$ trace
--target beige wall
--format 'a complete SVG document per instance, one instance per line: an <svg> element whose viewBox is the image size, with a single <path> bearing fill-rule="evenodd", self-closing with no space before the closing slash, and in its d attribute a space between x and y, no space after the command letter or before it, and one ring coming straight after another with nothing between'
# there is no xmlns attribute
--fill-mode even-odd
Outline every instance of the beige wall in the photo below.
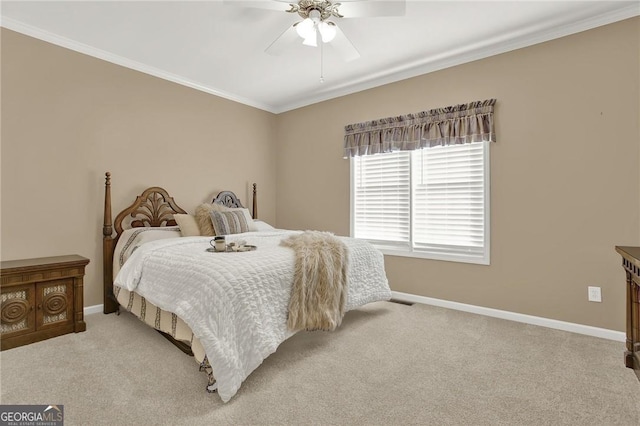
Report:
<svg viewBox="0 0 640 426"><path fill-rule="evenodd" d="M112 171L114 213L123 209L145 186L163 185L189 212L224 188L234 190L246 201L250 181L260 184L260 216L280 227L329 230L349 235L349 162L342 159L342 133L344 124L495 97L498 142L491 145L491 244L491 266L483 266L395 257L385 258L392 290L624 331L624 276L614 245L640 245L640 17L572 36L332 100L276 116L127 69L2 29L1 255L2 260L77 253L91 259L86 278L85 307L101 303L101 235L104 171ZM588 303L586 297L588 285L602 286L604 303Z"/></svg>
<svg viewBox="0 0 640 426"><path fill-rule="evenodd" d="M2 201L1 232L2 260L78 253L90 259L85 282L85 307L102 303L101 264L102 214L104 194L104 171L112 172L112 190L114 215L131 203L144 188L155 185L165 187L183 209L192 212L198 203L209 200L222 189L229 189L237 193L248 207L249 184L256 181L259 186L259 207L261 218L275 222L275 120L272 114L191 89L2 29L2 98L1 193Z"/></svg>
<svg viewBox="0 0 640 426"><path fill-rule="evenodd" d="M625 286L620 257L614 252L614 245L640 245L640 107L640 17L604 27L288 112L278 116L277 226L286 228L331 230L339 234L349 235L349 162L342 159L343 125L483 99L496 98L497 143L491 145L491 266L485 266L386 256L386 267L392 290L617 330L625 329ZM602 287L603 303L587 302L587 289L587 285Z"/></svg>

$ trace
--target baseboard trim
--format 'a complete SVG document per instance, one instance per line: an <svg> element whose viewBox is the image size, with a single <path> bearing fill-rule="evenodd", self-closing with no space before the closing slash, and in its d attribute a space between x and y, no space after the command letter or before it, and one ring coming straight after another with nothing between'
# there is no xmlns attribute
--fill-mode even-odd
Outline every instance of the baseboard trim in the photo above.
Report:
<svg viewBox="0 0 640 426"><path fill-rule="evenodd" d="M513 321L550 328L621 342L626 342L626 333L613 330L600 328L591 326L523 314L461 303L400 292L392 291L392 297L400 301L412 302L441 307L477 314Z"/></svg>
<svg viewBox="0 0 640 426"><path fill-rule="evenodd" d="M101 303L100 305L96 305L85 307L84 307L83 311L85 316L88 315L99 313L102 313L103 311L103 306Z"/></svg>
<svg viewBox="0 0 640 426"><path fill-rule="evenodd" d="M626 342L626 334L622 332L580 324L567 322L541 317L534 316L496 309L433 298L395 291L392 291L392 297L400 302L413 303L418 303L447 308L482 315L513 321L576 333L621 342ZM89 315L103 312L103 304L84 307L84 315Z"/></svg>

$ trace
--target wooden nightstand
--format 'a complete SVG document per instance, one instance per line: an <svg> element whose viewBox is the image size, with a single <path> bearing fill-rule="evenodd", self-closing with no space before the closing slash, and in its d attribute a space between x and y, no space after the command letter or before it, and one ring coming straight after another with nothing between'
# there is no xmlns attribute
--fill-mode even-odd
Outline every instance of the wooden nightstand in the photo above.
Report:
<svg viewBox="0 0 640 426"><path fill-rule="evenodd" d="M0 274L1 308L0 336L1 350L8 349L72 332L81 332L86 330L83 313L83 278L89 259L76 255L50 257L8 261L2 261Z"/></svg>
<svg viewBox="0 0 640 426"><path fill-rule="evenodd" d="M622 256L623 260L622 264L626 272L627 299L626 304L626 350L624 354L624 359L626 367L633 369L640 380L640 247L635 247L615 246L616 251Z"/></svg>

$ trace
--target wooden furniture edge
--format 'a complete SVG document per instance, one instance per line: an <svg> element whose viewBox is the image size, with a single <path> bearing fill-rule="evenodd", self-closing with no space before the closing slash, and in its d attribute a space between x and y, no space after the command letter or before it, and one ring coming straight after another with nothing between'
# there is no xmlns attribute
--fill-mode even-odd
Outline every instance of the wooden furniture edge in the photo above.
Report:
<svg viewBox="0 0 640 426"><path fill-rule="evenodd" d="M13 285L22 286L34 283L43 283L65 279L71 279L73 288L72 313L71 323L66 325L8 337L1 337L1 351L59 336L72 332L78 333L86 331L86 323L84 319L84 285L85 267L90 263L89 259L79 255L56 256L0 261L0 277L21 277L18 283L14 281Z"/></svg>
<svg viewBox="0 0 640 426"><path fill-rule="evenodd" d="M624 362L626 367L633 370L640 381L640 284L640 247L620 246L616 246L615 249L622 257L622 265L625 270L626 276L626 349L624 353Z"/></svg>
<svg viewBox="0 0 640 426"><path fill-rule="evenodd" d="M10 273L14 273L27 270L32 271L37 271L61 267L78 264L79 265L86 266L90 261L89 259L79 255L65 255L61 256L55 256L35 258L11 260L0 261L0 267L2 270L0 274L4 275Z"/></svg>

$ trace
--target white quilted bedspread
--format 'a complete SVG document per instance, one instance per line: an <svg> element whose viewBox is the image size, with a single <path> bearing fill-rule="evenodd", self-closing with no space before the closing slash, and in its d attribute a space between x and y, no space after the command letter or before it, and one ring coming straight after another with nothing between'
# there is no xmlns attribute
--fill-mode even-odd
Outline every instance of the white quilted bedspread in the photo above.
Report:
<svg viewBox="0 0 640 426"><path fill-rule="evenodd" d="M175 313L186 322L202 343L216 378L220 397L225 403L234 396L247 376L284 341L293 334L287 328L287 311L293 279L294 253L292 249L279 246L280 241L297 231L254 232L228 236L227 242L241 239L259 248L255 251L238 253L208 253L210 237L187 237L152 241L137 248L126 262L116 277L114 284L139 294L162 309ZM391 295L384 269L383 255L368 243L340 236L347 246L349 255L347 311L374 301L390 299Z"/></svg>

